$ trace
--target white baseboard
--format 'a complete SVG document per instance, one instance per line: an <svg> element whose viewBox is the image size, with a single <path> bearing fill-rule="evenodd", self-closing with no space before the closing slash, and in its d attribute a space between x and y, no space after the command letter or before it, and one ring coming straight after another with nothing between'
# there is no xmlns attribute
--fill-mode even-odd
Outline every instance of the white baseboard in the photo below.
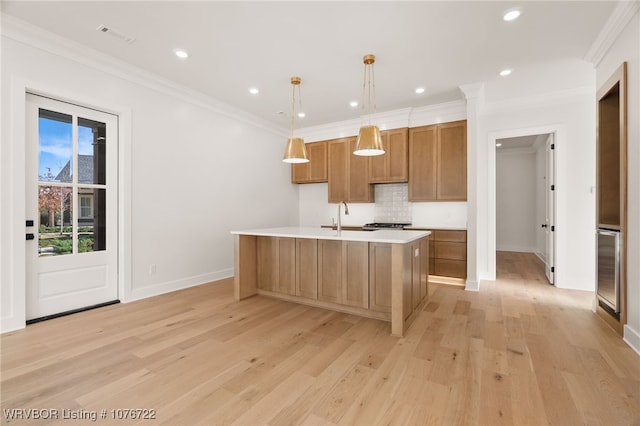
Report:
<svg viewBox="0 0 640 426"><path fill-rule="evenodd" d="M26 327L26 321L22 318L16 318L16 316L12 316L10 317L2 317L0 320L0 334L2 334L22 329Z"/></svg>
<svg viewBox="0 0 640 426"><path fill-rule="evenodd" d="M520 252L525 253L534 253L536 252L535 248L528 247L510 246L496 246L496 251Z"/></svg>
<svg viewBox="0 0 640 426"><path fill-rule="evenodd" d="M627 324L625 324L623 330L623 340L640 356L640 333L633 329Z"/></svg>
<svg viewBox="0 0 640 426"><path fill-rule="evenodd" d="M476 281L467 280L465 284L465 289L466 291L470 291L479 292L479 283L480 282Z"/></svg>
<svg viewBox="0 0 640 426"><path fill-rule="evenodd" d="M545 265L546 263L546 255L544 253L537 251L535 251L534 253Z"/></svg>
<svg viewBox="0 0 640 426"><path fill-rule="evenodd" d="M121 300L121 302L126 303L176 291L231 277L234 276L234 269L232 268L214 272L190 277L158 284L138 289L133 289L126 298L126 300Z"/></svg>

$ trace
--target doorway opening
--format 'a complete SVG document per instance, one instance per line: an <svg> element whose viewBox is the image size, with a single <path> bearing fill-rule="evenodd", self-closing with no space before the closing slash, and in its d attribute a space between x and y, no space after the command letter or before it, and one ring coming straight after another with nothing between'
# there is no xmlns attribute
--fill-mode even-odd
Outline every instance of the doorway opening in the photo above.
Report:
<svg viewBox="0 0 640 426"><path fill-rule="evenodd" d="M501 138L495 140L496 166L495 192L496 196L496 252L533 253L542 263L548 284L555 284L555 185L554 181L555 159L555 137L553 132ZM496 256L496 260L500 260L502 256Z"/></svg>

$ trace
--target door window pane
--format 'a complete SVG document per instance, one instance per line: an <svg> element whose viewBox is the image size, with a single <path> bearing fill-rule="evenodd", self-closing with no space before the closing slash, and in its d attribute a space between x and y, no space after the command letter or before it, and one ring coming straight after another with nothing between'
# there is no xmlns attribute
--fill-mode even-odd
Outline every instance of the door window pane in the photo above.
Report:
<svg viewBox="0 0 640 426"><path fill-rule="evenodd" d="M39 230L38 234L39 250L39 256L51 256L72 254L73 248L72 218L73 218L72 208L73 206L72 187L66 187L39 185L38 197L39 217Z"/></svg>
<svg viewBox="0 0 640 426"><path fill-rule="evenodd" d="M86 216L81 213L78 218L78 253L106 250L106 189L93 189L79 187L78 194L80 202L80 210L87 212L91 209L91 215Z"/></svg>
<svg viewBox="0 0 640 426"><path fill-rule="evenodd" d="M100 122L78 117L78 183L83 184L106 184L106 124Z"/></svg>
<svg viewBox="0 0 640 426"><path fill-rule="evenodd" d="M43 109L39 109L38 131L39 135L38 148L38 170L39 180L45 182L61 182L68 183L72 182L73 171L72 150L72 116L65 114Z"/></svg>

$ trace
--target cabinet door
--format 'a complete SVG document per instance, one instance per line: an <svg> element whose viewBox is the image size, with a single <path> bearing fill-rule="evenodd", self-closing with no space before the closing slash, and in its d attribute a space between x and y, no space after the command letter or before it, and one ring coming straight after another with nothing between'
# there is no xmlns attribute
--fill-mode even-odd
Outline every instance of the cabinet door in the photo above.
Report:
<svg viewBox="0 0 640 426"><path fill-rule="evenodd" d="M328 178L327 171L327 142L325 141L306 144L307 153L310 161L307 163L299 163L291 165L291 179L292 183L310 183L327 182Z"/></svg>
<svg viewBox="0 0 640 426"><path fill-rule="evenodd" d="M411 251L412 267L411 271L412 291L412 307L414 311L421 302L421 273L422 269L420 240L411 243Z"/></svg>
<svg viewBox="0 0 640 426"><path fill-rule="evenodd" d="M353 306L369 309L369 242L363 242L345 241L343 244L343 258L342 289L342 304Z"/></svg>
<svg viewBox="0 0 640 426"><path fill-rule="evenodd" d="M408 129L399 129L389 132L389 151L390 155L388 161L388 182L408 182Z"/></svg>
<svg viewBox="0 0 640 426"><path fill-rule="evenodd" d="M356 144L357 138L349 138L348 165L348 196L347 201L352 202L373 202L373 188L369 183L369 157L363 156L358 156L353 154Z"/></svg>
<svg viewBox="0 0 640 426"><path fill-rule="evenodd" d="M408 182L408 128L397 129L381 132L383 147L385 151L385 155L370 157L369 170L371 183L383 183L404 182Z"/></svg>
<svg viewBox="0 0 640 426"><path fill-rule="evenodd" d="M342 280L342 241L330 240L318 240L318 300L336 303L341 303L342 296L341 292Z"/></svg>
<svg viewBox="0 0 640 426"><path fill-rule="evenodd" d="M318 288L318 240L314 239L296 239L296 296L317 300Z"/></svg>
<svg viewBox="0 0 640 426"><path fill-rule="evenodd" d="M257 236L257 288L270 291L275 291L276 275L277 270L276 266L277 256L277 251L276 238L272 237Z"/></svg>
<svg viewBox="0 0 640 426"><path fill-rule="evenodd" d="M467 153L466 120L439 125L439 133L437 166L437 199L449 201L465 201L467 198Z"/></svg>
<svg viewBox="0 0 640 426"><path fill-rule="evenodd" d="M349 140L345 139L332 140L327 142L328 154L328 201L331 203L337 203L348 200L348 178L349 144Z"/></svg>
<svg viewBox="0 0 640 426"><path fill-rule="evenodd" d="M409 201L435 201L437 196L437 171L436 167L437 155L437 125L413 128L409 130L409 136Z"/></svg>
<svg viewBox="0 0 640 426"><path fill-rule="evenodd" d="M296 283L295 268L296 264L295 247L295 238L273 238L276 240L277 254L277 259L276 263L277 267L276 276L275 287L274 291L285 294L294 295L296 294Z"/></svg>
<svg viewBox="0 0 640 426"><path fill-rule="evenodd" d="M420 298L421 300L428 296L428 275L431 273L429 268L430 256L430 237L420 240L420 247L421 253L420 260L421 264L420 279L421 282L420 287Z"/></svg>
<svg viewBox="0 0 640 426"><path fill-rule="evenodd" d="M370 309L381 312L391 312L391 263L392 255L391 244L383 243L370 243L370 271L369 276L370 304L369 302Z"/></svg>

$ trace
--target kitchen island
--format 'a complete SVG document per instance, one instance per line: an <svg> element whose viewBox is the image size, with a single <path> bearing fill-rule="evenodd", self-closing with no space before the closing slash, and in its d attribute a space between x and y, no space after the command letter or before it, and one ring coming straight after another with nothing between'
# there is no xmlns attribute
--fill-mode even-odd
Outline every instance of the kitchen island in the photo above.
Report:
<svg viewBox="0 0 640 426"><path fill-rule="evenodd" d="M235 237L235 262L234 297L239 301L257 294L265 295L299 303L387 321L391 322L391 335L402 337L427 299L429 267L428 256L430 231L381 230L368 232L362 231L343 231L339 234L336 230L310 227L285 227L232 231Z"/></svg>

